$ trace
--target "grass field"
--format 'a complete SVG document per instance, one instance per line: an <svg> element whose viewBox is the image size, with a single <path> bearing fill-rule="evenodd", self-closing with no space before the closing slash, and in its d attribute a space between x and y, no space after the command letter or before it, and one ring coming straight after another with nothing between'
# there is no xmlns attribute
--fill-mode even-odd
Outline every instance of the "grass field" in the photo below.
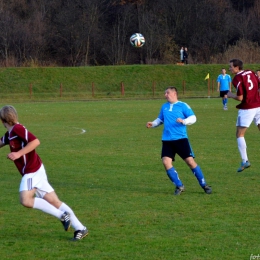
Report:
<svg viewBox="0 0 260 260"><path fill-rule="evenodd" d="M19 114L19 121L23 124L40 139L41 144L37 150L45 165L49 179L60 198L73 208L78 217L89 229L89 236L76 243L70 242L74 232L64 232L61 223L53 217L36 210L27 209L19 205L18 192L20 177L13 163L6 159L9 148L5 147L0 150L1 160L0 205L0 259L38 260L67 259L112 260L116 259L145 260L191 259L196 260L226 260L249 259L260 254L259 233L260 228L259 215L259 131L252 125L246 136L249 157L252 167L241 173L236 172L240 162L235 135L235 124L237 113L235 101L229 99L229 111L223 111L220 98L206 98L204 99L185 99L192 107L197 117L197 123L188 127L189 137L196 156L197 163L201 166L207 181L213 187L213 194L209 195L205 194L190 171L180 158L176 159L175 166L186 188L186 192L179 196L173 196L174 187L167 177L160 160L161 140L162 127L146 130L146 122L155 119L164 100L141 100L77 102L13 103ZM2 128L0 136L6 131ZM1 101L0 106L6 105Z"/></svg>

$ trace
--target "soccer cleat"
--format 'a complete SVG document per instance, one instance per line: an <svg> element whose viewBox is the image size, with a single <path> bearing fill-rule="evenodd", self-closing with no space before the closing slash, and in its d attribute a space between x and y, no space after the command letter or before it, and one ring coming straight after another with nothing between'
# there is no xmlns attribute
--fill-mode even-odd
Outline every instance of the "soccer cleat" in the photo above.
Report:
<svg viewBox="0 0 260 260"><path fill-rule="evenodd" d="M179 186L181 187L176 187L174 194L175 195L180 195L183 191L184 193L185 189L184 186Z"/></svg>
<svg viewBox="0 0 260 260"><path fill-rule="evenodd" d="M223 108L223 110L228 110L228 109L227 105L224 105Z"/></svg>
<svg viewBox="0 0 260 260"><path fill-rule="evenodd" d="M68 231L71 225L70 214L66 212L64 212L63 215L62 214L60 221L61 219L61 223L62 223L65 230L66 231Z"/></svg>
<svg viewBox="0 0 260 260"><path fill-rule="evenodd" d="M246 163L241 162L241 166L238 168L237 172L241 172L245 169L250 167L251 165L249 161L244 162Z"/></svg>
<svg viewBox="0 0 260 260"><path fill-rule="evenodd" d="M77 241L82 239L88 235L88 229L86 228L83 230L78 230L74 232L74 238L71 239L71 241Z"/></svg>
<svg viewBox="0 0 260 260"><path fill-rule="evenodd" d="M211 194L212 192L211 186L205 185L206 186L202 187L206 194Z"/></svg>

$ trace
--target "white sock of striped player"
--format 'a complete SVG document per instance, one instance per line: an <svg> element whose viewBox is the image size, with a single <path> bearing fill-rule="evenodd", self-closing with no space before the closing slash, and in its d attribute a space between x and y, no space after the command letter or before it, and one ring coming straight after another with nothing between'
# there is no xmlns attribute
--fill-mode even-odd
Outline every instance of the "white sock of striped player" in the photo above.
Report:
<svg viewBox="0 0 260 260"><path fill-rule="evenodd" d="M44 212L54 216L60 219L62 215L64 212L58 209L49 203L45 200L40 198L35 198L33 208L36 209L40 210Z"/></svg>
<svg viewBox="0 0 260 260"><path fill-rule="evenodd" d="M237 139L238 147L242 160L242 161L244 164L247 160L248 162L247 152L247 148L246 144L245 139L244 137L240 137L238 138Z"/></svg>
<svg viewBox="0 0 260 260"><path fill-rule="evenodd" d="M83 226L82 224L75 215L72 209L67 205L63 202L60 207L59 210L68 212L70 214L70 218L72 227L76 230L84 230L85 228L84 224Z"/></svg>

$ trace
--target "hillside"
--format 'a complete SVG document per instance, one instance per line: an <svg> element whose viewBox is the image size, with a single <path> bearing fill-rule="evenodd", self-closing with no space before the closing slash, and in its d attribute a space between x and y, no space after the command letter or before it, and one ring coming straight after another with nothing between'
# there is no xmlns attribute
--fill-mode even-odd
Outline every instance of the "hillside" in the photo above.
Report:
<svg viewBox="0 0 260 260"><path fill-rule="evenodd" d="M55 67L51 68L47 67L33 68L0 68L0 92L2 100L21 101L31 100L33 101L62 99L66 100L81 99L114 98L143 98L162 97L164 89L168 86L176 86L179 90L180 95L186 97L208 96L208 83L210 90L210 96L218 96L216 89L216 79L219 74L222 67L224 67L228 70L228 64L224 65L189 65L185 66L173 65L139 65L117 66L81 67L67 67L59 68ZM260 66L256 65L247 65L244 67L256 70ZM209 72L210 78L209 82L205 78ZM122 93L122 86L124 91Z"/></svg>

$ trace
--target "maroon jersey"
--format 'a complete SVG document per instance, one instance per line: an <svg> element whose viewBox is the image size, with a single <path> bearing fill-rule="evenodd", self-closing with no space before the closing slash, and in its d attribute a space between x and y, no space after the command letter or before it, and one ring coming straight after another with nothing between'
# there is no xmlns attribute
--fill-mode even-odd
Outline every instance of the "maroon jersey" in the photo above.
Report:
<svg viewBox="0 0 260 260"><path fill-rule="evenodd" d="M232 81L233 84L237 91L237 96L239 96L243 95L243 99L240 104L236 106L239 109L250 109L260 107L260 98L258 90L259 86L259 80L258 78L253 71L249 70L243 70L236 74Z"/></svg>
<svg viewBox="0 0 260 260"><path fill-rule="evenodd" d="M36 137L31 133L22 125L18 123L16 124L15 124L10 132L6 132L4 136L0 139L5 145L9 144L11 152L17 152L27 145L30 142L36 139ZM35 150L34 150L24 155L18 159L17 158L14 162L16 166L21 174L22 175L35 172L40 168L42 163L40 158L38 155Z"/></svg>

